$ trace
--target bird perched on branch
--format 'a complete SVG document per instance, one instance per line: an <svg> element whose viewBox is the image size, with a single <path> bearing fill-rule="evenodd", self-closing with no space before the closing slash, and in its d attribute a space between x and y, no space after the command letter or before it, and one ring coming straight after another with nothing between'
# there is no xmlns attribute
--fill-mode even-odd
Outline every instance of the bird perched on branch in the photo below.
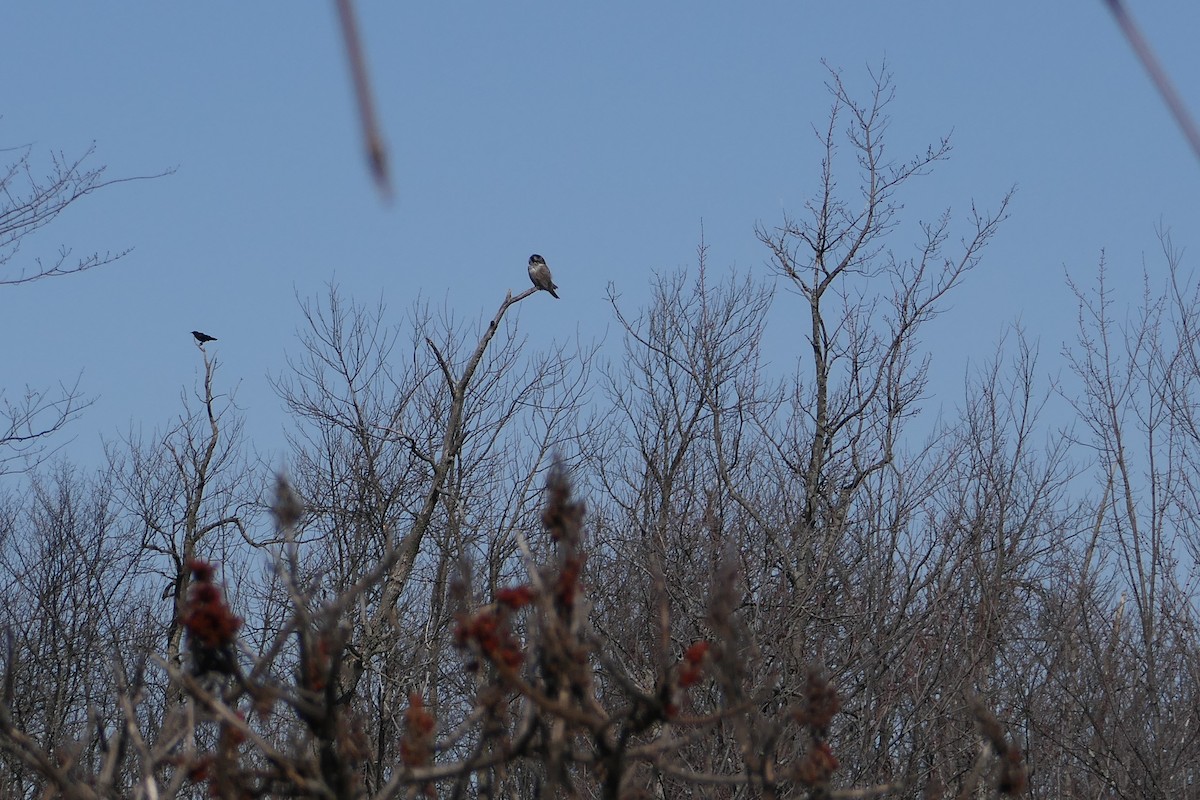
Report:
<svg viewBox="0 0 1200 800"><path fill-rule="evenodd" d="M559 299L555 291L558 287L553 282L549 268L544 258L538 254L534 254L529 257L528 268L528 274L533 284L537 289L549 292L554 298Z"/></svg>
<svg viewBox="0 0 1200 800"><path fill-rule="evenodd" d="M202 345L207 342L217 340L216 338L199 331L194 330L191 332L198 344Z"/></svg>

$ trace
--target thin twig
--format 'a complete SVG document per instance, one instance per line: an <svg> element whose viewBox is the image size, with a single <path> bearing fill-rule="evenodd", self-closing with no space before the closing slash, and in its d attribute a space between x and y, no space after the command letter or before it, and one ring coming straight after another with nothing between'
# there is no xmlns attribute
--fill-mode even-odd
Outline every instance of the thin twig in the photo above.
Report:
<svg viewBox="0 0 1200 800"><path fill-rule="evenodd" d="M352 0L335 0L349 61L362 130L369 169L384 199L390 199L392 194L388 170L386 150L376 117L361 43L353 7Z"/></svg>
<svg viewBox="0 0 1200 800"><path fill-rule="evenodd" d="M1122 0L1105 0L1123 33L1148 72L1196 155L1200 158L1200 129L1189 115L1183 102L1159 62L1155 57L1152 49L1131 17Z"/></svg>

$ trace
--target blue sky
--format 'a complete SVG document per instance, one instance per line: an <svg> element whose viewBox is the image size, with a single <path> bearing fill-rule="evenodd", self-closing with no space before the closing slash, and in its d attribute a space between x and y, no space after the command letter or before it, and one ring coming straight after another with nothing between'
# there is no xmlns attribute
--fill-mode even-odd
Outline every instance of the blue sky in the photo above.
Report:
<svg viewBox="0 0 1200 800"><path fill-rule="evenodd" d="M113 177L177 170L167 178L112 187L83 201L25 245L24 255L134 248L120 263L77 276L0 289L0 382L12 394L83 373L83 388L99 400L73 428L69 457L99 464L102 438L163 427L178 413L180 390L193 391L201 366L188 332L195 327L220 337L221 382L236 389L251 439L265 451L280 447L283 416L266 376L281 373L301 318L295 297L317 296L331 280L364 302L383 298L398 320L420 295L464 318L492 314L506 291L526 289L525 260L534 250L548 257L563 300L541 295L521 305L521 324L533 337L614 337L605 291L611 281L631 306L646 298L651 271L693 266L702 223L713 268L751 269L766 279L767 254L753 230L800 210L816 179L820 153L810 127L823 121L829 104L821 58L842 69L850 86L867 87L867 67L886 60L898 86L889 147L906 156L953 130L954 157L903 195L907 227L893 245L902 253L917 221L975 202L993 208L1009 186L1018 186L1011 218L928 337L946 406L955 404L968 360L988 357L1007 324L1019 321L1040 340L1048 371L1071 332L1076 308L1062 278L1066 269L1087 280L1105 248L1116 280L1136 303L1142 266L1163 275L1153 228L1161 221L1190 249L1200 211L1200 167L1100 0L992 3L936 2L789 3L360 3L358 13L398 196L383 205L365 172L343 50L331 3L31 3L5 8L0 56L0 146L78 154L92 142ZM1129 5L1193 112L1200 112L1200 3L1141 1ZM781 295L774 309L786 325L789 299ZM773 343L780 362L794 357L782 341Z"/></svg>

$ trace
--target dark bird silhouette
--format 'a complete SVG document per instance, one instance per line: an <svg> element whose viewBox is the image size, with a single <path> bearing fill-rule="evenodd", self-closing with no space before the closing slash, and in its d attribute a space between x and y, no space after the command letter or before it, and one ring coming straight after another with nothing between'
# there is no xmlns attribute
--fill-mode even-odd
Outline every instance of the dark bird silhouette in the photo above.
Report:
<svg viewBox="0 0 1200 800"><path fill-rule="evenodd" d="M217 339L202 332L194 330L191 333L199 344L203 344L210 341L216 341Z"/></svg>
<svg viewBox="0 0 1200 800"><path fill-rule="evenodd" d="M554 298L559 299L555 291L558 287L553 282L549 268L544 258L538 254L534 254L529 257L528 268L528 274L534 286L538 289L548 291Z"/></svg>

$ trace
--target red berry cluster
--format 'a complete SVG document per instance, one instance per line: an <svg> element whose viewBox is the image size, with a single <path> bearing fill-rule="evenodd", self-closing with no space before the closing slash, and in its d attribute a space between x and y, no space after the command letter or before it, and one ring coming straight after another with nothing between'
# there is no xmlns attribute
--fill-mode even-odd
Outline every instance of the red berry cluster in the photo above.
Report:
<svg viewBox="0 0 1200 800"><path fill-rule="evenodd" d="M458 624L454 633L456 645L461 649L474 647L486 659L500 666L513 670L522 663L524 657L520 646L507 627L507 614L504 606L492 606L467 614L458 614ZM473 669L478 665L470 664L469 668Z"/></svg>
<svg viewBox="0 0 1200 800"><path fill-rule="evenodd" d="M828 742L818 741L810 748L805 757L796 767L795 776L800 783L810 787L826 784L839 766L839 761L834 755Z"/></svg>
<svg viewBox="0 0 1200 800"><path fill-rule="evenodd" d="M841 702L836 690L830 682L816 671L809 671L806 683L803 707L792 714L798 723L811 729L815 738L824 740L835 714L841 709Z"/></svg>
<svg viewBox="0 0 1200 800"><path fill-rule="evenodd" d="M703 678L703 669L704 661L711 649L711 642L701 640L693 643L687 648L675 669L672 680L663 686L662 703L662 712L666 719L673 719L678 716L680 709L676 701L680 695Z"/></svg>
<svg viewBox="0 0 1200 800"><path fill-rule="evenodd" d="M516 610L530 604L536 596L532 588L526 585L521 585L516 587L502 588L496 592L496 599L497 603L510 609Z"/></svg>
<svg viewBox="0 0 1200 800"><path fill-rule="evenodd" d="M435 718L426 708L422 696L413 692L409 698L409 706L404 715L405 723L405 732L400 744L401 757L404 764L410 767L421 766L430 763L433 750L433 738L435 727Z"/></svg>
<svg viewBox="0 0 1200 800"><path fill-rule="evenodd" d="M687 688L699 682L703 675L703 661L711 646L709 642L703 640L692 643L685 652L679 668L678 683L681 688Z"/></svg>
<svg viewBox="0 0 1200 800"><path fill-rule="evenodd" d="M579 579L583 568L584 556L581 554L575 557L569 557L564 560L563 567L555 583L554 596L556 606L562 614L569 614L574 607L580 590Z"/></svg>
<svg viewBox="0 0 1200 800"><path fill-rule="evenodd" d="M795 767L794 774L797 781L808 787L825 786L839 766L839 762L826 739L832 720L841 707L841 700L833 684L816 670L808 672L805 689L803 706L793 713L793 717L799 724L808 728L814 742L805 756Z"/></svg>
<svg viewBox="0 0 1200 800"><path fill-rule="evenodd" d="M577 540L581 530L585 509L583 502L570 502L570 486L562 474L554 474L547 485L547 503L542 515L543 525L554 542Z"/></svg>
<svg viewBox="0 0 1200 800"><path fill-rule="evenodd" d="M330 669L331 655L332 650L328 638L323 636L316 641L315 652L306 653L303 665L305 681L305 688L318 692L323 691L327 686Z"/></svg>
<svg viewBox="0 0 1200 800"><path fill-rule="evenodd" d="M233 614L223 597L221 589L215 582L215 566L196 558L187 563L194 580L181 621L187 633L194 660L198 669L231 673L233 669L232 648L237 633L243 623L241 618Z"/></svg>

